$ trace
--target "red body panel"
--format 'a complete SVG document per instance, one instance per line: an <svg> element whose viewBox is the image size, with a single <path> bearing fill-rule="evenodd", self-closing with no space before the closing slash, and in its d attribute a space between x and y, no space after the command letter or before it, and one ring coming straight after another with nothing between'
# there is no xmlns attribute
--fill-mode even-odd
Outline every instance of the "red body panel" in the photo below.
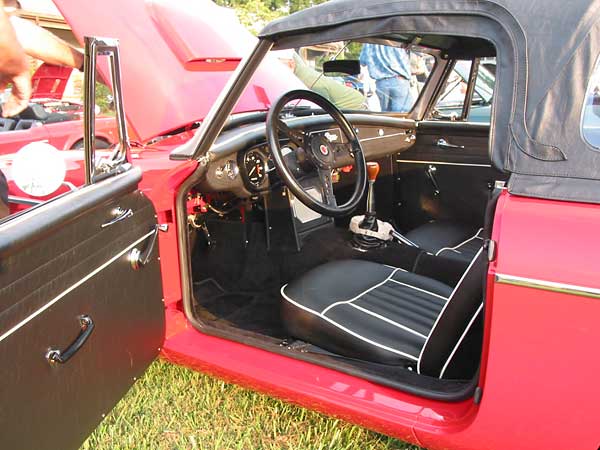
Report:
<svg viewBox="0 0 600 450"><path fill-rule="evenodd" d="M83 43L83 36L106 36L119 39L125 111L129 122L144 143L151 138L204 118L231 75L232 62L246 55L256 41L231 13L208 0L198 0L191 2L171 2L163 0L143 0L88 2L77 0L55 0L56 4L78 38ZM235 113L267 109L274 100L287 91L305 86L295 76L281 76L283 64L268 57L262 63L235 108Z"/></svg>
<svg viewBox="0 0 600 450"><path fill-rule="evenodd" d="M83 120L73 120L47 124L25 130L16 130L0 132L0 155L6 155L17 152L25 145L31 142L38 141L46 141L55 147L60 150L69 150L77 143L83 140ZM115 144L118 140L118 134L115 119L111 117L101 117L96 120L96 137L105 141L110 144Z"/></svg>
<svg viewBox="0 0 600 450"><path fill-rule="evenodd" d="M495 219L493 239L498 243L497 260L489 265L485 337L481 383L483 394L480 406L469 400L457 404L426 400L328 369L200 333L188 324L180 311L173 308L167 311L169 327L162 355L169 360L228 379L233 382L322 411L432 449L532 449L549 448L597 449L599 441L597 406L600 402L600 391L596 379L600 369L600 360L589 347L600 341L600 330L597 325L600 302L594 299L494 283L495 272L599 288L595 243L600 217L600 206L515 197L505 193L500 199Z"/></svg>

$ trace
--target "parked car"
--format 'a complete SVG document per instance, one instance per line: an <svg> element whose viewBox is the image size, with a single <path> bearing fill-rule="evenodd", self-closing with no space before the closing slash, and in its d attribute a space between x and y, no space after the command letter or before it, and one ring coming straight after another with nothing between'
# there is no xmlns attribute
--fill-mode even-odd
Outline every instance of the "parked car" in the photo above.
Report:
<svg viewBox="0 0 600 450"><path fill-rule="evenodd" d="M197 36L207 14L196 6L158 0L86 2L63 0L56 2L77 35L116 36L120 41L87 38L89 61L107 53L121 70L123 98L116 75L115 104L121 132L117 150L104 159L86 147L85 186L20 213L0 223L0 335L1 375L0 445L4 448L76 448L157 356L431 449L598 448L599 359L593 345L600 341L600 291L595 244L598 226L600 142L584 135L583 110L594 102L600 3L596 0L564 2L500 0L469 2L452 0L382 1L364 8L364 1L342 0L321 4L269 24L219 95L212 89L237 62L223 41L223 48ZM364 42L416 46L437 61L418 99L408 115L340 111L315 92L287 85L287 67L272 61L268 52L336 41L357 46ZM428 119L457 59L473 61L486 56L498 59L490 124ZM138 161L126 147L123 99L131 123L144 142L155 140ZM470 78L464 95L474 91L476 80ZM530 12L544 10L544 21ZM173 149L167 161L163 146ZM367 207L363 200L369 178Z"/></svg>
<svg viewBox="0 0 600 450"><path fill-rule="evenodd" d="M448 79L446 87L444 91L438 99L435 111L435 117L444 120L455 120L462 116L471 70L473 65L472 61L458 60L453 69L453 75ZM491 61L487 61L487 66L477 61L477 77L472 96L470 100L470 106L467 117L469 122L490 123L491 111L495 82L495 74L486 69L491 65Z"/></svg>
<svg viewBox="0 0 600 450"><path fill-rule="evenodd" d="M25 110L16 116L8 118L0 118L0 155L13 154L30 141L47 141L60 150L83 149L83 105L62 99L69 78L73 69L42 64L32 76L32 86L33 90L32 101ZM96 118L96 144L98 148L107 148L117 142L117 136L114 117L106 116Z"/></svg>

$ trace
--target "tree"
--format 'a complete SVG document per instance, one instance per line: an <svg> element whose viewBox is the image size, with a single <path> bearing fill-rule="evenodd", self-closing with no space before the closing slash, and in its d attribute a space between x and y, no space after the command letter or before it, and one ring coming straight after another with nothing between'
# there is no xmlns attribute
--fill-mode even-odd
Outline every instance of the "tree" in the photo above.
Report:
<svg viewBox="0 0 600 450"><path fill-rule="evenodd" d="M217 5L230 7L235 9L240 20L250 31L256 34L269 22L279 17L293 13L317 4L325 2L327 0L214 0Z"/></svg>

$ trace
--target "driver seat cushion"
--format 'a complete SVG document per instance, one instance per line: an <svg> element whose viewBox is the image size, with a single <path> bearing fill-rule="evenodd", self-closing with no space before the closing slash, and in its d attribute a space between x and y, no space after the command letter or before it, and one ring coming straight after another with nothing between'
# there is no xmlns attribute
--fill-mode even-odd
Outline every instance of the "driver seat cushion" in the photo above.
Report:
<svg viewBox="0 0 600 450"><path fill-rule="evenodd" d="M472 318L480 311L483 262L480 249L455 289L436 280L389 266L362 260L346 260L330 262L312 270L282 288L282 319L287 330L292 336L339 355L389 365L415 366L419 372L439 377L473 322Z"/></svg>

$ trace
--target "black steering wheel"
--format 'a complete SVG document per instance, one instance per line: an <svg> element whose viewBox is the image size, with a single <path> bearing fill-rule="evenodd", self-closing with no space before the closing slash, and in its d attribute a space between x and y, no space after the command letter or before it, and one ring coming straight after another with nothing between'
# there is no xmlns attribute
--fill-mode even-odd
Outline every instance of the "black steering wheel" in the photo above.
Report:
<svg viewBox="0 0 600 450"><path fill-rule="evenodd" d="M324 97L312 91L299 89L290 91L279 98L275 104L270 108L267 118L267 137L274 163L278 173L283 182L296 198L309 208L321 214L332 217L338 217L346 215L353 211L359 204L364 194L366 187L366 163L360 142L352 126L342 112ZM306 100L320 107L331 116L334 122L340 129L348 142L338 137L339 142L333 142L329 139L319 134L312 137L299 130L293 129L283 122L280 116L285 106L294 100ZM323 188L325 201L319 200L309 193L295 177L286 160L290 155L283 154L280 142L281 134L285 135L297 147L295 153L305 172L311 169L317 171ZM332 170L338 167L337 156L345 153L350 154L353 159L357 174L352 195L348 201L338 206L333 193L331 174Z"/></svg>

